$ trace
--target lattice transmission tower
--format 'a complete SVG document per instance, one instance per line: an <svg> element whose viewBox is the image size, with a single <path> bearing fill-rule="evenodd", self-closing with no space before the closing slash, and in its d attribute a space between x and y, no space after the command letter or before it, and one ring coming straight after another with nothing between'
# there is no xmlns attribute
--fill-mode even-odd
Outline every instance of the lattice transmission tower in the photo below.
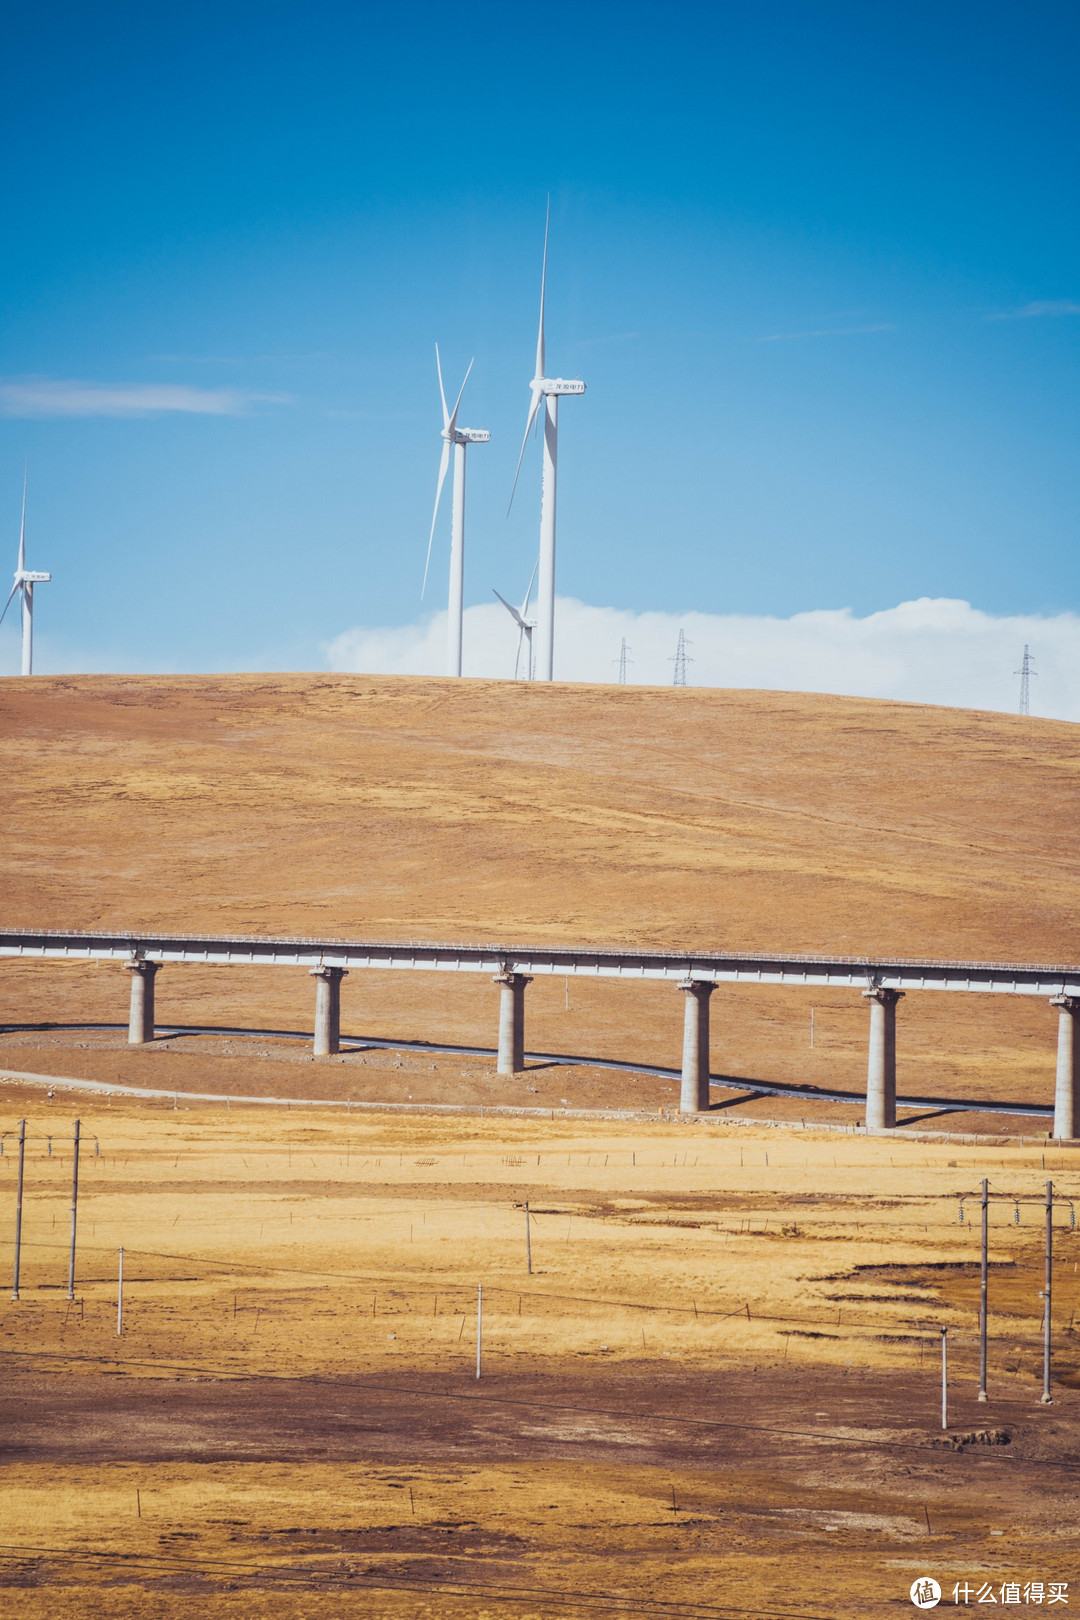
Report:
<svg viewBox="0 0 1080 1620"><path fill-rule="evenodd" d="M630 655L631 650L625 637L621 640L621 651L616 661L618 668L618 684L623 685L627 684L627 670L634 662Z"/></svg>
<svg viewBox="0 0 1080 1620"><path fill-rule="evenodd" d="M693 661L687 653L686 648L693 644L686 639L684 630L680 629L678 637L677 650L672 660L674 664L673 684L677 686L687 686L687 664Z"/></svg>
<svg viewBox="0 0 1080 1620"><path fill-rule="evenodd" d="M1013 673L1020 676L1019 715L1025 716L1030 714L1030 679L1033 675L1037 677L1037 672L1034 668L1034 660L1030 654L1029 646L1025 643L1021 668Z"/></svg>

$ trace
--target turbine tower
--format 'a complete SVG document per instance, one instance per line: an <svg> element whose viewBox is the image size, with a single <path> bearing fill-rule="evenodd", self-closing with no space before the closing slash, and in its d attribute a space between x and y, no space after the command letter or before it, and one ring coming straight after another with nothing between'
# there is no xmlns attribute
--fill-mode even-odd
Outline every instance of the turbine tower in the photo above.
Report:
<svg viewBox="0 0 1080 1620"><path fill-rule="evenodd" d="M454 457L448 620L447 675L460 678L462 672L462 648L465 512L465 452L467 444L490 442L490 433L485 430L458 428L457 417L463 392L473 365L471 360L452 412L448 411L437 343L436 360L443 419L441 434L443 445L439 469L435 502L421 594L423 600L429 571L433 539L452 445Z"/></svg>
<svg viewBox="0 0 1080 1620"><path fill-rule="evenodd" d="M558 427L558 400L561 395L584 395L586 385L582 381L547 377L545 371L545 311L546 269L550 215L549 203L545 232L538 339L535 374L529 385L532 397L514 481L515 491L529 434L537 417L541 402L545 404L538 595L536 678L545 681L553 680L555 589L557 435Z"/></svg>
<svg viewBox="0 0 1080 1620"><path fill-rule="evenodd" d="M21 594L21 616L22 638L21 675L32 675L33 649L33 584L51 581L51 573L27 570L25 566L25 526L27 487L25 472L17 567L15 573L13 586L0 617L0 624L17 592Z"/></svg>
<svg viewBox="0 0 1080 1620"><path fill-rule="evenodd" d="M514 680L518 678L523 640L527 645L527 670L526 679L532 681L534 677L533 632L537 623L527 619L530 598L538 566L534 564L534 569L520 610L513 607L494 587L493 592L519 627L519 636L515 661Z"/></svg>

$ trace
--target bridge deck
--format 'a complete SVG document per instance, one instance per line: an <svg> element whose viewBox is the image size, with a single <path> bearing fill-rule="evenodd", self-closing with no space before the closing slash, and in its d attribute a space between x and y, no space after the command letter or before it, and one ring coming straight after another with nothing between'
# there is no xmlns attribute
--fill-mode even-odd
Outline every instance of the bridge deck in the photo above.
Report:
<svg viewBox="0 0 1080 1620"><path fill-rule="evenodd" d="M471 944L109 932L101 933L0 929L0 956L45 959L129 960L134 954L157 962L386 969L543 975L680 981L689 978L713 981L860 988L875 985L902 990L930 989L992 993L1080 996L1080 967L1067 965L722 952L672 953L629 948L543 947L508 944Z"/></svg>

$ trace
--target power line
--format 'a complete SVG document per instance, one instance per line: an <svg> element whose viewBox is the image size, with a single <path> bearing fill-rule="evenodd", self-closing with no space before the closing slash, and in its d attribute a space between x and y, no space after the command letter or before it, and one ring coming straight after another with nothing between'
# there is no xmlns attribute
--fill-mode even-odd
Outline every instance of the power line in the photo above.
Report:
<svg viewBox="0 0 1080 1620"><path fill-rule="evenodd" d="M663 1616L678 1620L746 1620L763 1615L770 1620L825 1620L825 1616L785 1608L746 1608L714 1605L702 1600L624 1598L611 1593L479 1580L468 1574L451 1573L435 1581L391 1569L315 1568L308 1568L188 1554L162 1553L111 1553L103 1550L54 1547L37 1544L0 1543L0 1556L10 1559L67 1558L76 1568L115 1565L152 1576L162 1572L198 1572L209 1578L233 1579L248 1576L271 1585L344 1586L348 1590L397 1590L437 1592L442 1596L474 1598L479 1593L488 1601L522 1603L552 1608L583 1607L606 1613ZM454 1566L462 1562L461 1555L446 1555L443 1561Z"/></svg>

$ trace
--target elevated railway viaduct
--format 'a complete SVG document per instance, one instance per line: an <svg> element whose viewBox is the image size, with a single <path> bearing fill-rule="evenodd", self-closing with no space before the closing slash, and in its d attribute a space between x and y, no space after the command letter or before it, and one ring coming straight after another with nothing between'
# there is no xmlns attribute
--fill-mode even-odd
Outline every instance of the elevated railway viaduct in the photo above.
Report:
<svg viewBox="0 0 1080 1620"><path fill-rule="evenodd" d="M1053 1136L1067 1140L1076 1137L1080 1083L1080 966L734 953L668 953L634 949L408 942L105 932L101 933L0 929L0 956L52 960L111 960L123 963L131 972L129 1042L138 1045L154 1039L154 983L162 966L189 963L306 968L316 980L314 1055L336 1054L340 1043L340 986L350 970L367 969L488 974L499 987L497 1072L513 1075L524 1067L526 986L538 975L668 981L685 997L680 1107L684 1113L704 1112L710 1105L710 996L719 983L740 983L847 988L861 992L869 1007L866 1128L887 1129L896 1124L896 1005L907 993L937 990L1046 997L1059 1016Z"/></svg>

